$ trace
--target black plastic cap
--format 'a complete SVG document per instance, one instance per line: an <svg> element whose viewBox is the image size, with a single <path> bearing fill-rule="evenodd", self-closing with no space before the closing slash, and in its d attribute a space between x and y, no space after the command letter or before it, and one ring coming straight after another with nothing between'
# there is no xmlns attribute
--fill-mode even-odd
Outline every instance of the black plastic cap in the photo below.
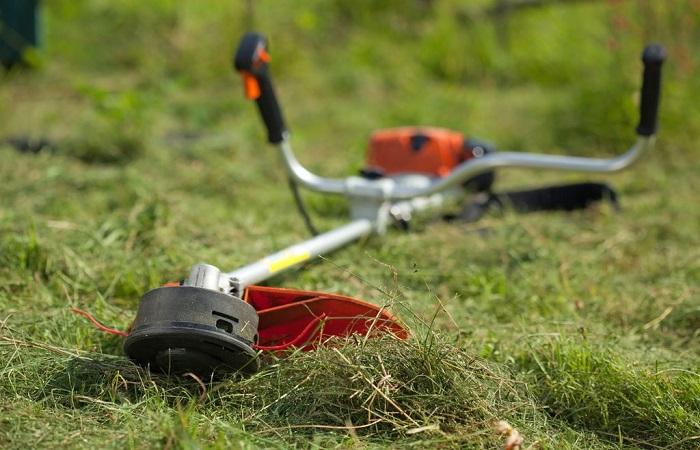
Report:
<svg viewBox="0 0 700 450"><path fill-rule="evenodd" d="M651 44L646 46L642 54L642 59L644 66L640 106L640 116L639 123L636 129L638 135L646 137L654 135L657 131L658 115L661 94L662 66L667 56L665 48L658 44Z"/></svg>
<svg viewBox="0 0 700 450"><path fill-rule="evenodd" d="M666 60L667 56L667 52L664 46L659 44L648 44L645 48L642 54L642 60L644 64L662 64Z"/></svg>
<svg viewBox="0 0 700 450"><path fill-rule="evenodd" d="M267 39L261 34L253 32L248 32L242 37L237 50L234 56L233 62L234 68L238 71L243 71L254 72L254 64L258 59L258 53L261 48L266 50L267 46Z"/></svg>
<svg viewBox="0 0 700 450"><path fill-rule="evenodd" d="M181 286L157 288L148 292L142 297L132 330L125 340L124 349L127 356L138 364L156 371L174 375L193 373L203 378L217 377L232 372L252 373L258 369L259 365L253 345L257 337L258 316L254 308L240 299L224 293L198 287Z"/></svg>

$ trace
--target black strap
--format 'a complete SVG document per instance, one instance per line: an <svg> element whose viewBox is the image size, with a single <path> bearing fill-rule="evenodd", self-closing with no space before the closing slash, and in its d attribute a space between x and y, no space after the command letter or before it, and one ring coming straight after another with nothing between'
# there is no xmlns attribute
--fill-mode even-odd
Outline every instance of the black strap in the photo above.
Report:
<svg viewBox="0 0 700 450"><path fill-rule="evenodd" d="M528 190L512 191L498 193L488 192L477 194L473 201L467 204L459 214L445 217L449 220L458 220L466 222L476 222L491 209L495 208L501 210L505 208L510 208L517 212L522 213L541 211L571 211L586 208L592 204L601 201L608 200L615 210L619 210L618 196L614 189L604 183L585 182L565 185L551 186Z"/></svg>
<svg viewBox="0 0 700 450"><path fill-rule="evenodd" d="M4 143L12 147L17 151L21 153L27 153L36 154L46 150L50 151L54 149L54 145L51 142L44 138L33 138L26 136L14 136L6 139L4 142L0 141L0 145Z"/></svg>

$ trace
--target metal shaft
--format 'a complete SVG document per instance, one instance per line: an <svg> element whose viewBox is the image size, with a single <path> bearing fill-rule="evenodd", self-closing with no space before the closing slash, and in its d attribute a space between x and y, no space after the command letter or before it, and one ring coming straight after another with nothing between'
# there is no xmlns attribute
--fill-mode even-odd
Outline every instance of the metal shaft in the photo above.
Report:
<svg viewBox="0 0 700 450"><path fill-rule="evenodd" d="M373 223L367 219L359 219L331 231L324 233L304 242L296 244L248 265L223 275L237 283L240 291L246 286L265 280L282 271L298 265L304 262L334 250L373 232Z"/></svg>

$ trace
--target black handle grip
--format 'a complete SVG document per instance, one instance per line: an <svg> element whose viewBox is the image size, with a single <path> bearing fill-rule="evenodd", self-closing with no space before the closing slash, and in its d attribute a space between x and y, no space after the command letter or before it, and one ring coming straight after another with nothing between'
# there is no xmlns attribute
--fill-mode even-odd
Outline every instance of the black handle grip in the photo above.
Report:
<svg viewBox="0 0 700 450"><path fill-rule="evenodd" d="M281 109L277 100L268 69L269 56L267 52L267 41L260 33L246 33L241 40L238 48L234 57L234 68L243 74L248 97L255 99L259 110L268 132L268 141L274 144L282 141L287 131ZM248 83L254 83L249 87Z"/></svg>
<svg viewBox="0 0 700 450"><path fill-rule="evenodd" d="M657 129L657 123L658 109L660 101L661 87L661 71L662 65L666 58L666 51L663 46L656 44L650 44L644 50L642 56L644 67L640 107L640 120L636 130L638 135L643 136L650 136L655 134Z"/></svg>

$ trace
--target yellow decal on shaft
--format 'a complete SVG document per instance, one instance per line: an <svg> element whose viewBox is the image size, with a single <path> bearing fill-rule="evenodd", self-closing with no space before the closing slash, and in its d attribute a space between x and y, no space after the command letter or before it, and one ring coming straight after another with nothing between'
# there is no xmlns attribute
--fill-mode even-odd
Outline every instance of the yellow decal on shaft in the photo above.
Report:
<svg viewBox="0 0 700 450"><path fill-rule="evenodd" d="M310 253L306 250L301 249L299 250L292 250L281 256L275 260L270 261L268 265L268 269L270 273L275 273L304 261L308 260L310 257Z"/></svg>

